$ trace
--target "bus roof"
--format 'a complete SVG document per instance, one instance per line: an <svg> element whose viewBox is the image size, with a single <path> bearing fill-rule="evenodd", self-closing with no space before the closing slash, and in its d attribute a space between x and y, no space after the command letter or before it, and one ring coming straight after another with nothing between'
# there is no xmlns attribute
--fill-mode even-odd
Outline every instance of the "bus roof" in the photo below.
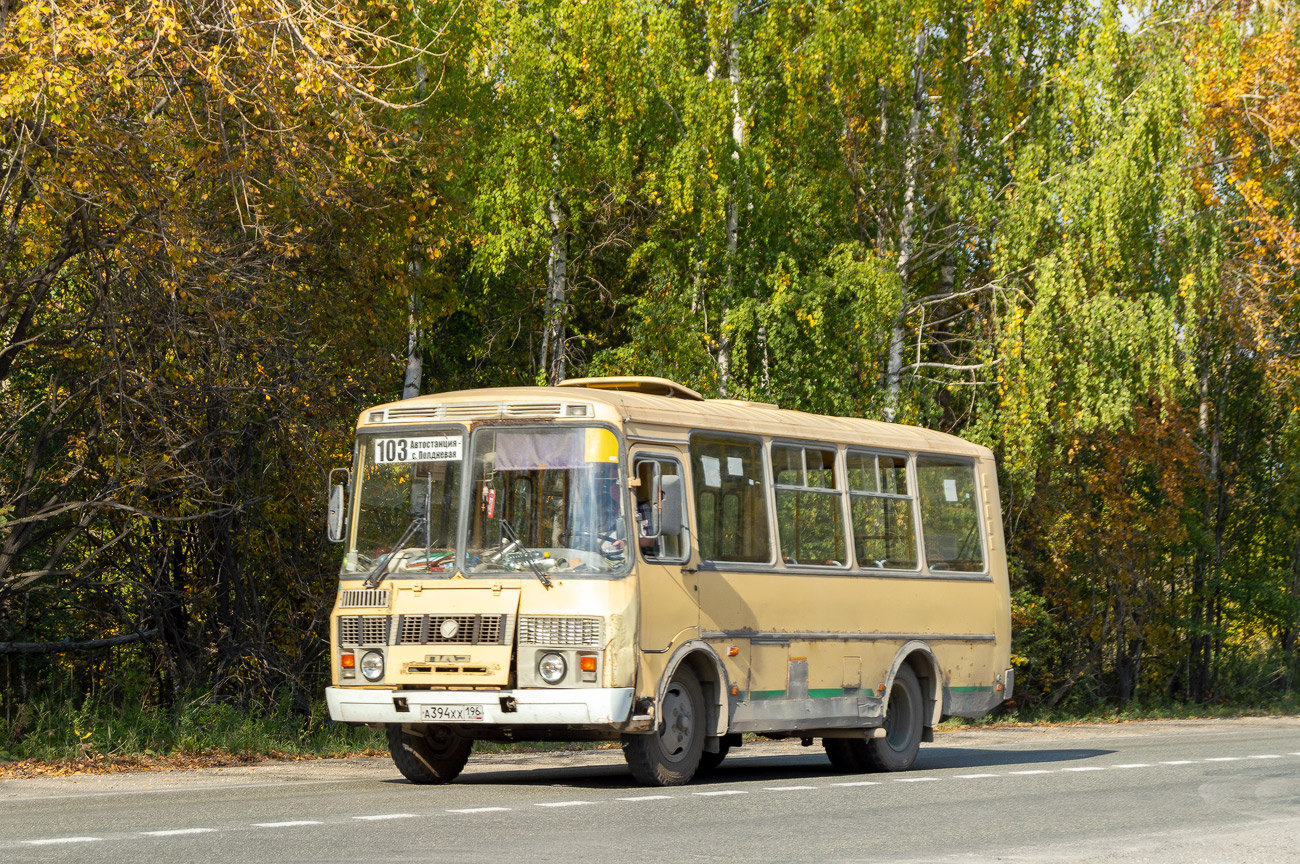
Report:
<svg viewBox="0 0 1300 864"><path fill-rule="evenodd" d="M765 403L726 399L705 399L696 392L663 378L620 378L571 379L556 387L504 387L445 392L375 406L360 413L357 430L418 422L468 422L503 419L523 420L530 419L598 420L621 426L629 437L684 441L691 430L703 430L906 450L930 450L957 455L991 456L989 449L949 434L914 426L857 418L844 418L784 409Z"/></svg>

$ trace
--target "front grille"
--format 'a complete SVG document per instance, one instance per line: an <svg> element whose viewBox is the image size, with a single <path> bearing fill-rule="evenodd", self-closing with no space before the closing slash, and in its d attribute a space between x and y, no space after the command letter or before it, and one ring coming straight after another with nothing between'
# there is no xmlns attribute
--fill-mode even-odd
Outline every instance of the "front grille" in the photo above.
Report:
<svg viewBox="0 0 1300 864"><path fill-rule="evenodd" d="M500 615L456 615L435 614L431 615L400 615L397 636L397 644L507 644L505 637L511 633L508 623L510 616ZM442 628L449 619L456 622L456 630L450 638L443 635Z"/></svg>
<svg viewBox="0 0 1300 864"><path fill-rule="evenodd" d="M346 589L341 592L340 608L387 608L389 601L389 589Z"/></svg>
<svg viewBox="0 0 1300 864"><path fill-rule="evenodd" d="M519 644L573 647L601 647L603 643L602 632L604 619L592 617L529 616L521 616L519 624Z"/></svg>
<svg viewBox="0 0 1300 864"><path fill-rule="evenodd" d="M347 645L386 645L389 641L389 627L391 616L383 615L381 616L344 616L339 618L339 643Z"/></svg>

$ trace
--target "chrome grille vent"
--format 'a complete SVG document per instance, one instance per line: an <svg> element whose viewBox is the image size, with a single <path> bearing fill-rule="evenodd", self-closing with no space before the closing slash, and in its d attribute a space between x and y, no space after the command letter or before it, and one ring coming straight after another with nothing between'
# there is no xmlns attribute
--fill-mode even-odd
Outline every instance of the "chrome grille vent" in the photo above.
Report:
<svg viewBox="0 0 1300 864"><path fill-rule="evenodd" d="M577 647L601 647L603 643L602 632L604 619L592 617L529 616L521 616L519 624L519 644Z"/></svg>
<svg viewBox="0 0 1300 864"><path fill-rule="evenodd" d="M341 591L340 608L387 608L389 601L389 589L346 589Z"/></svg>
<svg viewBox="0 0 1300 864"><path fill-rule="evenodd" d="M504 408L505 415L509 417L560 417L563 409L561 403L505 403Z"/></svg>
<svg viewBox="0 0 1300 864"><path fill-rule="evenodd" d="M390 616L361 616L361 640L359 644L370 645L388 645L388 633Z"/></svg>
<svg viewBox="0 0 1300 864"><path fill-rule="evenodd" d="M382 615L378 616L345 616L339 618L339 644L362 645L386 645L389 641L389 626L391 616Z"/></svg>
<svg viewBox="0 0 1300 864"><path fill-rule="evenodd" d="M511 633L509 623L510 615L450 615L435 614L431 615L400 615L397 636L397 644L508 644L507 638ZM454 621L457 626L450 637L443 635L442 628L447 621Z"/></svg>
<svg viewBox="0 0 1300 864"><path fill-rule="evenodd" d="M450 405L444 406L443 417L448 418L483 417L495 417L500 415L501 406L498 402L489 404L472 404Z"/></svg>
<svg viewBox="0 0 1300 864"><path fill-rule="evenodd" d="M390 421L405 419L436 419L440 417L442 412L442 406L425 406L421 407L392 408L387 410L387 416Z"/></svg>
<svg viewBox="0 0 1300 864"><path fill-rule="evenodd" d="M359 642L360 626L360 618L356 616L338 618L339 634L339 643L355 645Z"/></svg>

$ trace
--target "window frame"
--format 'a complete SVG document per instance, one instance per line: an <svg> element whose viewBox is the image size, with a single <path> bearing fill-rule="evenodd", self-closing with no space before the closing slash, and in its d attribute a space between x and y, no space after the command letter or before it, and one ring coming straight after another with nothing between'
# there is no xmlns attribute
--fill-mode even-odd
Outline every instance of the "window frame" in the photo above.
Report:
<svg viewBox="0 0 1300 864"><path fill-rule="evenodd" d="M690 501L691 513L698 519L695 486L694 446L697 438L753 443L757 443L761 462L760 471L766 488L763 498L766 515L768 538L768 559L760 562L746 562L717 560L704 557L702 521L695 524L695 551L698 556L698 569L714 570L741 571L760 569L764 570L775 569L779 555L773 506L770 455L767 449L768 440L764 436L730 432L707 428L692 428L689 433L687 443L686 466L690 472L686 477L690 484ZM719 496L715 504L715 513L721 511L723 499Z"/></svg>
<svg viewBox="0 0 1300 864"><path fill-rule="evenodd" d="M847 465L844 445L832 442L780 437L769 437L766 442L766 457L769 468L769 508L774 525L772 538L779 567L786 570L814 572L826 574L843 574L852 572L856 563L847 511ZM781 548L779 514L776 504L776 494L778 487L775 477L775 463L771 448L776 446L798 446L803 452L808 449L829 450L835 454L832 471L837 487L832 489L821 487L780 485L781 489L789 491L803 491L826 495L835 494L839 495L840 526L846 559L845 563L825 564L787 563ZM803 481L807 483L807 463L806 454L801 454L803 465Z"/></svg>
<svg viewBox="0 0 1300 864"><path fill-rule="evenodd" d="M928 568L923 555L923 543L920 530L919 490L915 474L914 452L855 445L845 445L844 452L845 488L847 509L851 527L853 496L911 502L913 529L913 547L916 563L913 568L869 568L862 565L859 560L856 547L856 537L853 538L852 562L856 570L866 575L883 577L924 576L928 574ZM848 461L851 453L874 456L903 457L907 470L907 493L901 495L896 493L859 491L854 490L848 480ZM877 474L877 486L880 479Z"/></svg>
<svg viewBox="0 0 1300 864"><path fill-rule="evenodd" d="M687 508L688 501L683 500L684 525L680 536L683 537L683 555L679 557L648 557L640 546L638 533L637 551L639 564L660 565L686 565L691 559L694 549L691 512L694 502L690 500L691 508ZM686 487L687 476L680 454L676 454L649 450L637 450L629 452L629 465L628 478L639 476L636 470L641 461L653 461L661 464L668 463L676 465L682 482L684 496L693 499ZM632 509L635 510L635 494L631 493Z"/></svg>
<svg viewBox="0 0 1300 864"><path fill-rule="evenodd" d="M916 486L915 505L917 523L920 528L918 536L921 557L926 573L940 579L981 580L991 578L989 541L983 502L984 492L983 478L979 469L980 460L974 457L930 451L918 451L911 454L911 461L915 466L913 480ZM973 496L975 507L976 524L979 532L983 564L981 570L935 570L930 564L924 536L924 525L921 512L919 462L922 456L962 463L970 467L974 481Z"/></svg>

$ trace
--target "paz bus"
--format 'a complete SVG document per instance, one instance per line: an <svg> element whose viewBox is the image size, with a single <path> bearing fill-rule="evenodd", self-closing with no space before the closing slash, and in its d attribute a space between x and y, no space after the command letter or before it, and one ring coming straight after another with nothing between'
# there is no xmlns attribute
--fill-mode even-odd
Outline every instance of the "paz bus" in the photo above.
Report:
<svg viewBox="0 0 1300 864"><path fill-rule="evenodd" d="M423 396L369 408L358 416L353 468L332 471L326 532L344 547L340 589L330 622L332 681L326 696L332 719L385 730L396 769L414 783L444 783L462 772L475 741L619 740L634 778L646 785L678 785L718 765L747 733L821 743L834 769L845 772L906 771L943 717L980 717L1011 696L1009 591L994 458L988 449L946 434L898 424L809 414L756 402L710 398L664 378L618 377L567 380L554 387L482 389Z"/></svg>

